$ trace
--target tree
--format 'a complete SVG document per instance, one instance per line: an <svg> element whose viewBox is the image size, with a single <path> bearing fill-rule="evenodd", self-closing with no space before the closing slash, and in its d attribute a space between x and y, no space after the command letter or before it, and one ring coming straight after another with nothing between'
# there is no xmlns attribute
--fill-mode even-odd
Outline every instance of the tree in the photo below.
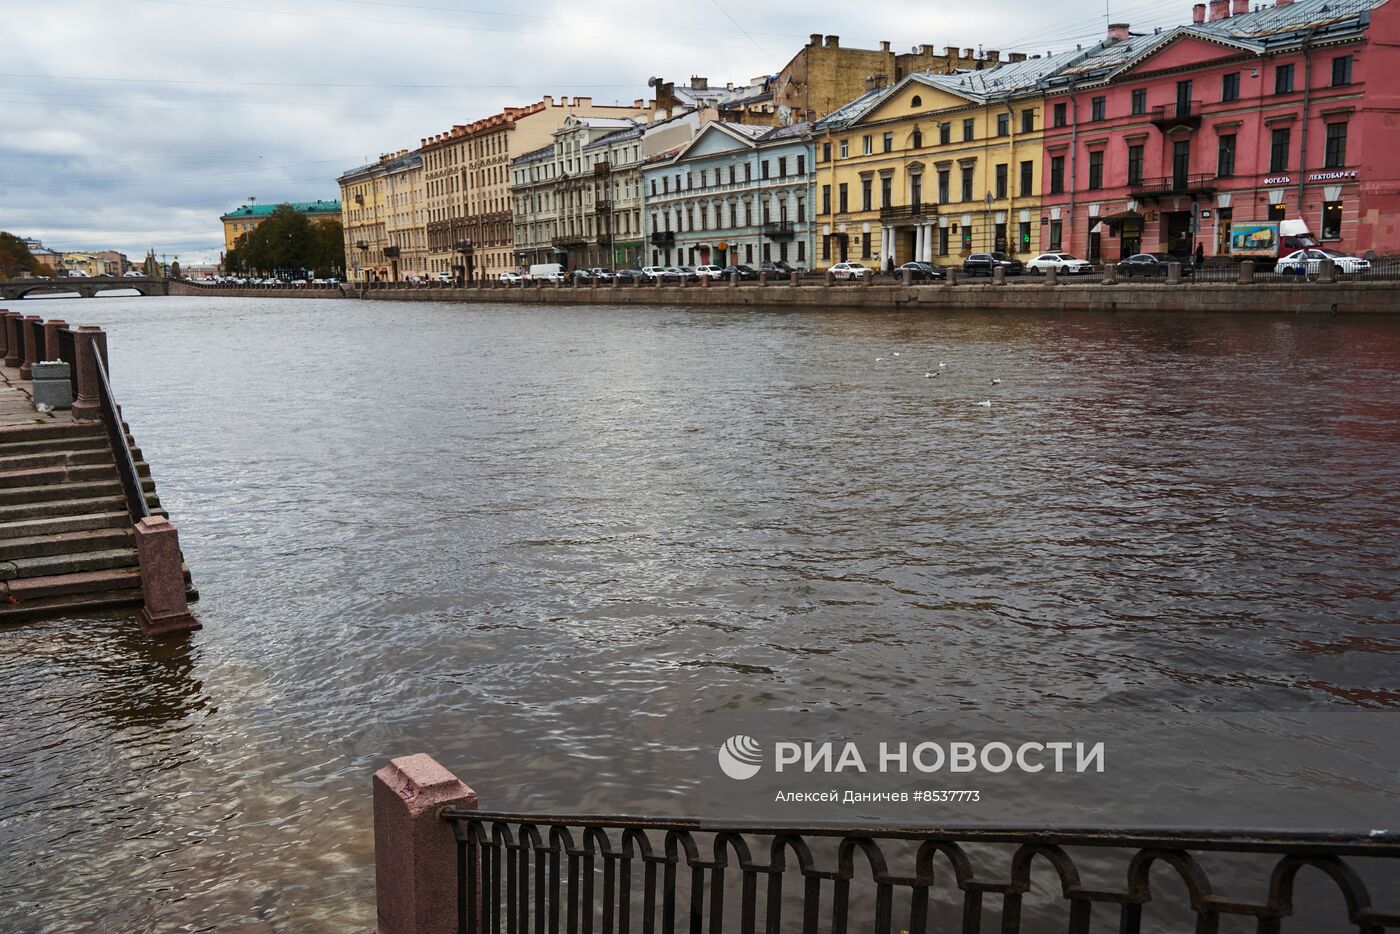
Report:
<svg viewBox="0 0 1400 934"><path fill-rule="evenodd" d="M161 272L160 263L156 258L153 248L148 253L142 265L142 271L145 276L153 278L161 278Z"/></svg>
<svg viewBox="0 0 1400 934"><path fill-rule="evenodd" d="M22 239L7 232L0 231L0 281L15 277L23 273L34 274L44 274Z"/></svg>
<svg viewBox="0 0 1400 934"><path fill-rule="evenodd" d="M170 277L174 279L179 279L181 276L181 272L178 258L171 263Z"/></svg>
<svg viewBox="0 0 1400 934"><path fill-rule="evenodd" d="M312 266L320 276L341 275L345 267L344 233L342 223L338 220L324 220L313 225L316 241L316 250Z"/></svg>

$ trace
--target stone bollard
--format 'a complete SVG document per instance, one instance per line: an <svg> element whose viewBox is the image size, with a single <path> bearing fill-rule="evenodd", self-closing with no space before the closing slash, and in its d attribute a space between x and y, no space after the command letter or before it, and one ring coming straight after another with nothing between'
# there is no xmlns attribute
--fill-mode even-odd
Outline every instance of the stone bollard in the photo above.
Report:
<svg viewBox="0 0 1400 934"><path fill-rule="evenodd" d="M759 287L766 287L768 283L768 272L765 270L759 272Z"/></svg>
<svg viewBox="0 0 1400 934"><path fill-rule="evenodd" d="M1110 263L1104 265L1102 273L1102 284L1109 285L1118 283L1118 271L1115 265Z"/></svg>
<svg viewBox="0 0 1400 934"><path fill-rule="evenodd" d="M458 887L457 844L452 824L440 819L437 812L445 806L477 809L477 794L425 753L395 758L373 776L373 814L377 915L376 934L455 934L458 930Z"/></svg>
<svg viewBox="0 0 1400 934"><path fill-rule="evenodd" d="M18 331L18 324L23 318L18 312L6 311L4 315L4 324L6 335L6 350L4 362L5 367L16 368L22 362L20 352L20 339Z"/></svg>
<svg viewBox="0 0 1400 934"><path fill-rule="evenodd" d="M41 358L41 360L60 360L59 332L68 328L67 322L62 319L54 319L45 323L44 327L45 341L45 352Z"/></svg>
<svg viewBox="0 0 1400 934"><path fill-rule="evenodd" d="M633 288L641 288L643 284L643 277L639 276L632 280Z"/></svg>
<svg viewBox="0 0 1400 934"><path fill-rule="evenodd" d="M1058 285L1058 269L1055 267L1049 267L1044 270L1045 280L1045 284L1052 287Z"/></svg>
<svg viewBox="0 0 1400 934"><path fill-rule="evenodd" d="M134 529L141 573L143 606L137 617L147 636L157 637L199 629L200 624L189 611L182 557L175 526L162 516L148 516L136 524Z"/></svg>
<svg viewBox="0 0 1400 934"><path fill-rule="evenodd" d="M596 291L598 284L598 277L595 275L590 278L589 283L589 289Z"/></svg>
<svg viewBox="0 0 1400 934"><path fill-rule="evenodd" d="M859 284L864 288L868 288L874 285L875 277L875 270L867 269L864 274L859 277Z"/></svg>
<svg viewBox="0 0 1400 934"><path fill-rule="evenodd" d="M730 287L737 287L739 283L739 272L734 272L729 275L729 283Z"/></svg>
<svg viewBox="0 0 1400 934"><path fill-rule="evenodd" d="M1180 285L1182 277L1182 264L1178 262L1172 262L1168 264L1167 270L1166 283L1169 285Z"/></svg>
<svg viewBox="0 0 1400 934"><path fill-rule="evenodd" d="M1327 258L1320 261L1318 278L1317 281L1323 284L1333 284L1337 282L1336 264L1334 260Z"/></svg>
<svg viewBox="0 0 1400 934"><path fill-rule="evenodd" d="M1005 285L1006 279L1006 271L1004 267L1000 266L996 266L992 272L992 281L994 285L1000 286Z"/></svg>
<svg viewBox="0 0 1400 934"><path fill-rule="evenodd" d="M1238 273L1237 284L1244 285L1252 284L1254 280L1255 268L1255 264L1253 260L1246 260L1239 263L1238 268Z"/></svg>
<svg viewBox="0 0 1400 934"><path fill-rule="evenodd" d="M77 421L95 420L101 417L96 360L99 354L105 358L106 346L106 334L101 328L92 326L81 326L74 333L77 363L78 393L72 409L73 418Z"/></svg>
<svg viewBox="0 0 1400 934"><path fill-rule="evenodd" d="M678 275L677 287L681 288L685 288L689 286L689 277L684 274Z"/></svg>
<svg viewBox="0 0 1400 934"><path fill-rule="evenodd" d="M711 276L707 274L701 276L699 284L703 288L708 288L710 285Z"/></svg>
<svg viewBox="0 0 1400 934"><path fill-rule="evenodd" d="M834 275L829 268L825 273L825 287L831 287L835 284Z"/></svg>
<svg viewBox="0 0 1400 934"><path fill-rule="evenodd" d="M653 283L654 287L658 289L662 288L664 276L659 273L654 276Z"/></svg>
<svg viewBox="0 0 1400 934"><path fill-rule="evenodd" d="M27 380L32 379L32 365L40 359L40 353L43 349L44 336L42 319L36 315L31 315L23 318L19 325L24 329L24 357L20 369L20 379Z"/></svg>
<svg viewBox="0 0 1400 934"><path fill-rule="evenodd" d="M32 372L33 401L36 409L44 405L50 410L70 409L73 402L72 388L69 363L59 360L38 361L33 365Z"/></svg>
<svg viewBox="0 0 1400 934"><path fill-rule="evenodd" d="M792 271L789 276L789 286L795 288L799 286L799 273L796 271Z"/></svg>
<svg viewBox="0 0 1400 934"><path fill-rule="evenodd" d="M946 271L946 279L945 281L948 286L955 286L959 284L963 270L956 266L949 266Z"/></svg>
<svg viewBox="0 0 1400 934"><path fill-rule="evenodd" d="M912 269L906 267L901 271L902 285L906 288L912 287L913 282L913 273Z"/></svg>

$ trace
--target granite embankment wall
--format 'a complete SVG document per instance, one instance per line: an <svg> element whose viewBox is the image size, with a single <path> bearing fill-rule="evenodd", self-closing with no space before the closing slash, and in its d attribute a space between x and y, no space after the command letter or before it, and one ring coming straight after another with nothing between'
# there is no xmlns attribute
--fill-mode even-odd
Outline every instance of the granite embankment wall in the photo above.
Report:
<svg viewBox="0 0 1400 934"><path fill-rule="evenodd" d="M1013 284L903 285L774 285L656 286L509 288L389 288L330 290L209 288L172 283L171 294L261 297L330 298L362 298L378 301L416 301L541 305L607 304L612 305L818 309L1027 311L1196 312L1318 314L1394 314L1400 311L1400 281L1351 282L1330 284L1313 282L1240 284L1226 283L1072 283L1053 286L1024 281Z"/></svg>

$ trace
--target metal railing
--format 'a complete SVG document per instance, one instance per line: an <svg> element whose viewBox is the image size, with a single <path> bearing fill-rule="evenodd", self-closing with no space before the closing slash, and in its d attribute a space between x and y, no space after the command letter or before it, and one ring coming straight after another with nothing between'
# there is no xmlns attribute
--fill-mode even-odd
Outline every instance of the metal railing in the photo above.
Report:
<svg viewBox="0 0 1400 934"><path fill-rule="evenodd" d="M889 206L880 208L880 219L887 222L922 217L934 217L938 215L939 207L937 203L921 203L923 204Z"/></svg>
<svg viewBox="0 0 1400 934"><path fill-rule="evenodd" d="M108 378L106 364L101 353L97 353L94 345L94 358L101 415L113 452L128 511L134 524L149 516L145 495Z"/></svg>
<svg viewBox="0 0 1400 934"><path fill-rule="evenodd" d="M513 934L553 932L672 934L681 926L693 934L803 931L923 934L932 930L983 931L983 914L999 918L1002 934L1044 929L1083 934L1091 928L1139 934L1149 907L1194 915L1196 932L1216 932L1223 918L1253 919L1257 932L1280 932L1282 921L1299 913L1337 912L1330 920L1295 930L1379 932L1400 926L1400 912L1375 909L1358 864L1393 884L1400 866L1400 834L1260 831L1023 829L990 826L918 827L794 827L682 819L527 815L444 808L457 842L458 930L464 934ZM1032 906L1058 898L1057 921L1042 926L1024 904L1032 890L1031 872L1041 863L1058 876L1057 892L1040 890ZM1317 869L1339 890L1343 900L1295 898L1295 880L1303 868ZM1154 889L1151 871L1157 863L1173 869L1180 883ZM1254 901L1219 892L1210 872L1254 893ZM1104 883L1104 864L1120 883Z"/></svg>
<svg viewBox="0 0 1400 934"><path fill-rule="evenodd" d="M1170 104L1154 106L1151 110L1151 122L1156 123L1172 122L1186 120L1200 120L1202 103L1200 101L1178 101Z"/></svg>
<svg viewBox="0 0 1400 934"><path fill-rule="evenodd" d="M1184 175L1141 179L1130 187L1133 197L1148 197L1167 194L1214 191L1217 187L1218 181L1217 176L1211 173L1197 173Z"/></svg>
<svg viewBox="0 0 1400 934"><path fill-rule="evenodd" d="M75 337L71 329L65 328L59 328L57 332L58 339L59 359L68 364L69 370L69 378L74 400L78 397L78 368Z"/></svg>

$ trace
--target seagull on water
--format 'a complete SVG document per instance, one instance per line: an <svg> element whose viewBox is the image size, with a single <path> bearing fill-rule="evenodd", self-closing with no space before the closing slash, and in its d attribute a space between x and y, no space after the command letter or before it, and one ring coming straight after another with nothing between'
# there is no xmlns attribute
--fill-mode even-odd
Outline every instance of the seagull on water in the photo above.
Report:
<svg viewBox="0 0 1400 934"><path fill-rule="evenodd" d="M925 378L936 378L940 375L935 372L926 372Z"/></svg>
<svg viewBox="0 0 1400 934"><path fill-rule="evenodd" d="M999 378L994 378L990 381L992 385L1000 385L1001 381Z"/></svg>
<svg viewBox="0 0 1400 934"><path fill-rule="evenodd" d="M980 407L985 407L990 408L992 404L990 400L985 400L976 404Z"/></svg>

